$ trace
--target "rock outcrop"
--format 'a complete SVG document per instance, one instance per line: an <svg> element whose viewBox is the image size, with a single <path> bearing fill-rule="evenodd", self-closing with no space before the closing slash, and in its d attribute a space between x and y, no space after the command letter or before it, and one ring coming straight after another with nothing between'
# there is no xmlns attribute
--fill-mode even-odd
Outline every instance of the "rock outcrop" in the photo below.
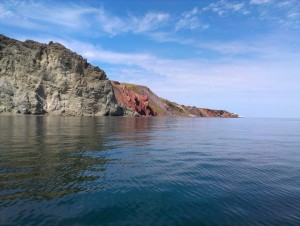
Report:
<svg viewBox="0 0 300 226"><path fill-rule="evenodd" d="M93 66L80 56L58 43L43 44L29 40L22 42L0 35L0 113L46 114L45 113L61 115L94 115L98 116L107 115L125 115L125 110L116 101L111 83L108 79L104 71L97 67Z"/></svg>
<svg viewBox="0 0 300 226"><path fill-rule="evenodd" d="M113 86L117 101L121 104L126 106L133 111L143 115L160 116L178 116L201 117L214 117L235 118L239 115L223 110L215 110L203 108L192 107L178 104L165 99L159 97L154 93L147 87L133 84L125 83L121 83L112 81Z"/></svg>
<svg viewBox="0 0 300 226"><path fill-rule="evenodd" d="M138 94L135 92L130 90L123 84L118 82L112 81L112 84L114 91L116 99L120 104L124 105L133 110L133 112L137 115L153 116L157 116L157 113L150 107L149 102L149 97L146 95Z"/></svg>

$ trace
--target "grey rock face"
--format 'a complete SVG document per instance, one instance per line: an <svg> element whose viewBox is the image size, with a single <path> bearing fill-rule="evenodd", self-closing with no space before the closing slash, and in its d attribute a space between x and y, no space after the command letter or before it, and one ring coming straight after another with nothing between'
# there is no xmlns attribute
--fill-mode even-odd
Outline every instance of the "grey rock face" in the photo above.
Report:
<svg viewBox="0 0 300 226"><path fill-rule="evenodd" d="M58 43L43 44L29 40L22 42L0 35L0 113L44 114L46 113L60 115L85 115L89 116L118 115L125 115L127 110L123 108L116 102L112 86L104 71L97 67L90 65L85 59Z"/></svg>

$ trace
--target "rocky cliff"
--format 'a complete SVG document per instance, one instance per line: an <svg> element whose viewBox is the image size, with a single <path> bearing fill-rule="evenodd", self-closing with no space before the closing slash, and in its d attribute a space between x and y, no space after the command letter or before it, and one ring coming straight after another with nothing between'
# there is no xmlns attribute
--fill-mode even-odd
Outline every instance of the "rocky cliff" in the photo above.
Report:
<svg viewBox="0 0 300 226"><path fill-rule="evenodd" d="M22 42L0 35L0 113L44 114L48 113L62 115L125 115L125 110L116 101L111 83L107 78L105 72L99 68L91 65L84 59L80 56L58 43L43 44L29 40Z"/></svg>
<svg viewBox="0 0 300 226"><path fill-rule="evenodd" d="M97 67L94 67L79 55L71 51L60 44L51 42L48 44L44 44L29 40L22 42L0 35L0 113L44 114L67 115L99 116L108 115L128 115L137 116L141 115L150 116L182 116L205 117L238 117L238 115L222 110L215 110L185 106L167 100L159 97L148 88L144 86L109 81L104 71Z"/></svg>
<svg viewBox="0 0 300 226"><path fill-rule="evenodd" d="M147 87L133 84L123 83L112 81L114 92L116 96L117 101L121 104L126 106L141 115L160 116L179 116L202 117L218 117L235 118L239 115L223 110L215 110L203 108L192 107L178 104L165 99L159 97L154 93Z"/></svg>
<svg viewBox="0 0 300 226"><path fill-rule="evenodd" d="M112 85L114 90L115 96L118 102L124 106L126 106L131 109L135 114L135 115L156 116L157 116L157 114L152 108L149 104L149 97L148 95L140 94L137 93L132 90L128 89L127 86L121 83L114 81L112 81Z"/></svg>

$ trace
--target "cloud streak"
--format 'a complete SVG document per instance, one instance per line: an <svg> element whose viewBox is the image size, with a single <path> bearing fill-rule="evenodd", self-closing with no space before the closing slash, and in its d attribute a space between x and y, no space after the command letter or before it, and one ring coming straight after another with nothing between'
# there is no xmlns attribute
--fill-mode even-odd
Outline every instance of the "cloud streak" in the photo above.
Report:
<svg viewBox="0 0 300 226"><path fill-rule="evenodd" d="M259 5L262 4L269 3L272 1L270 0L250 0L250 4L255 4Z"/></svg>
<svg viewBox="0 0 300 226"><path fill-rule="evenodd" d="M139 17L132 15L123 18L112 15L105 10L104 8L100 8L97 18L100 26L104 31L110 35L115 35L126 32L138 33L142 33L158 29L163 26L170 19L170 15L166 13L156 12L149 12L142 16L143 17Z"/></svg>
<svg viewBox="0 0 300 226"><path fill-rule="evenodd" d="M110 13L102 7L92 7L87 5L79 4L67 3L51 4L50 2L14 1L5 1L4 3L0 3L0 24L8 24L12 26L36 30L47 30L68 29L73 32L83 31L84 32L96 27L99 34L103 31L109 35L112 36L122 33L130 32L135 33L142 33L152 31L164 26L166 22L170 19L170 15L168 13L158 12L148 12L141 16L129 15L124 17L116 16Z"/></svg>
<svg viewBox="0 0 300 226"><path fill-rule="evenodd" d="M203 8L203 11L211 11L218 14L219 16L223 16L228 14L230 13L234 13L236 12L241 13L245 15L248 15L250 12L246 9L245 4L244 2L239 3L226 1L224 0L219 0L221 1L214 2Z"/></svg>
<svg viewBox="0 0 300 226"><path fill-rule="evenodd" d="M189 30L204 29L202 30L209 28L210 25L201 23L201 22L198 15L200 14L200 10L196 7L190 11L186 11L182 13L182 16L176 24L175 27L175 31L177 31L183 29L191 29Z"/></svg>
<svg viewBox="0 0 300 226"><path fill-rule="evenodd" d="M61 28L67 29L66 28L77 31L81 29L87 25L88 20L87 16L93 15L98 11L92 7L70 4L72 5L60 4L51 4L43 2L13 1L6 1L0 5L0 10L6 12L6 14L1 13L2 17L0 23L7 24L17 27L30 29L35 30L53 30Z"/></svg>
<svg viewBox="0 0 300 226"><path fill-rule="evenodd" d="M207 15L212 12L221 17L229 16L234 14L248 16L254 14L258 14L260 20L282 26L288 27L299 28L300 20L300 5L296 2L292 0L281 2L272 2L268 0L252 0L248 2L236 2L221 0L212 3L202 8L196 6L177 15L161 11L149 11L139 16L129 13L123 16L117 16L102 6L92 6L82 2L78 3L63 2L54 4L50 2L36 1L12 1L4 0L0 5L0 24L35 30L53 31L62 30L65 32L81 32L98 36L107 35L112 37L124 33L142 34L148 36L153 32L166 31L170 33L176 33L183 30L198 31L202 31L210 28L214 29L215 25L214 20L208 20ZM274 15L274 8L278 14ZM266 5L270 6L268 8L264 7Z"/></svg>

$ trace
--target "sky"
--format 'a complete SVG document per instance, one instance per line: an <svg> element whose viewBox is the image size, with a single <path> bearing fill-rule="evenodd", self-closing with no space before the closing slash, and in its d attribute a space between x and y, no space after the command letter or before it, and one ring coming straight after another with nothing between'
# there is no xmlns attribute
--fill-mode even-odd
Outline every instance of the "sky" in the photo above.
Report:
<svg viewBox="0 0 300 226"><path fill-rule="evenodd" d="M24 41L30 39L45 43L51 41L58 42L87 59L90 63L103 69L111 80L138 84L147 86L159 96L184 105L227 110L246 117L265 117L300 118L300 0L214 0L210 1L202 0L163 0L159 1L141 0L114 0L100 1L86 0L76 1L0 0L0 33L9 37Z"/></svg>

